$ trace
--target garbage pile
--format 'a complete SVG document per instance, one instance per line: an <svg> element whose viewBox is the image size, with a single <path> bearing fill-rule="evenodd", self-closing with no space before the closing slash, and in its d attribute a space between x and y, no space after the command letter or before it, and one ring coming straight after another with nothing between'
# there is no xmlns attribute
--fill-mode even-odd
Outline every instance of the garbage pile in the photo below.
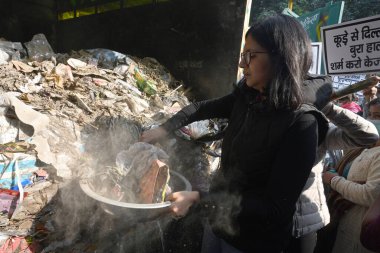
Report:
<svg viewBox="0 0 380 253"><path fill-rule="evenodd" d="M71 245L74 241L47 243L46 234L57 230L58 223L51 220L56 208L56 196L62 187L67 187L67 180L97 176L98 186L98 191L117 200L139 203L160 203L170 191L169 183L169 167L182 173L190 180L196 190L207 191L209 174L217 168L219 159L220 142L189 142L220 131L225 125L217 122L207 121L194 123L178 131L178 137L173 137L155 146L137 142L142 130L159 125L190 102L184 94L183 85L174 79L168 71L153 58L137 58L106 49L94 49L75 51L68 54L55 54L44 36L40 34L33 37L32 41L24 43L26 51L21 43L0 40L0 209L0 252L7 252L13 242L17 242L21 248L26 244L30 250L37 240L50 246L43 251L48 252ZM132 163L140 164L142 157L135 154L142 149L154 151L155 157L147 159L149 163L139 169L131 171ZM146 189L136 195L136 189Z"/></svg>
<svg viewBox="0 0 380 253"><path fill-rule="evenodd" d="M35 110L55 116L72 119L79 125L91 124L99 116L103 115L116 116L123 115L137 120L145 125L149 125L158 120L162 120L159 113L169 113L177 108L172 108L173 103L179 103L178 108L188 103L184 95L172 89L176 83L171 75L155 60L151 58L137 59L106 49L96 49L94 50L83 50L69 54L58 54L45 61L32 61L27 63L12 59L6 64L0 65L0 85L3 92L16 92L17 97L24 102L31 105Z"/></svg>

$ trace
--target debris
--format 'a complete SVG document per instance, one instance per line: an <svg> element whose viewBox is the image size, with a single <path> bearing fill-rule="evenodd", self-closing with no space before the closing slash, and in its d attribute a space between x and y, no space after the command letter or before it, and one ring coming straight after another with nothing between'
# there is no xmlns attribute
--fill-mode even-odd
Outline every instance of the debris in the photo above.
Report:
<svg viewBox="0 0 380 253"><path fill-rule="evenodd" d="M93 112L89 106L87 106L87 105L82 99L79 94L73 93L74 94L70 94L69 97L74 102L82 109L90 113L94 113Z"/></svg>
<svg viewBox="0 0 380 253"><path fill-rule="evenodd" d="M43 245L40 251L49 252L53 251L72 252L79 245L92 245L80 239L80 233L84 228L90 235L94 221L100 223L105 219L103 212L100 220L92 215L93 209L87 210L89 222L81 225L76 212L64 213L58 224L50 217L59 210L70 210L71 206L80 196L74 195L72 201L56 204L57 198L63 198L74 194L71 188L74 184L72 179L94 177L96 191L116 200L143 203L161 202L170 191L168 186L169 168L173 168L194 181L201 180L209 176L207 166L212 163L213 168L217 166L218 157L200 162L194 158L204 154L205 144L198 144L187 149L182 148L193 143L179 138L171 139L160 147L138 142L142 130L163 122L173 114L189 103L177 81L173 77L158 61L152 58L141 59L106 49L93 49L73 51L68 54L54 54L44 37L36 36L27 46L29 59L23 58L25 52L10 41L3 44L0 40L0 49L9 55L8 64L0 65L0 144L14 143L3 147L4 152L0 166L0 171L4 170L3 180L9 179L15 164L10 162L14 154L26 154L34 159L33 168L29 170L24 166L27 159L18 162L20 177L16 176L7 186L20 185L25 197L14 212L11 218L0 214L0 231L6 231L6 239L31 235L30 239L40 238ZM216 130L214 125L200 127L202 131L191 130L192 140ZM64 195L61 191L67 184L71 186ZM75 232L65 231L70 226L75 225ZM200 176L192 176L194 169ZM15 144L17 139L25 142ZM103 227L110 231L113 227ZM67 222L66 217L73 221ZM7 50L2 46L7 44Z"/></svg>
<svg viewBox="0 0 380 253"><path fill-rule="evenodd" d="M23 231L30 231L33 225L33 221L29 219L28 220L24 220L19 226L19 229Z"/></svg>
<svg viewBox="0 0 380 253"><path fill-rule="evenodd" d="M49 118L45 115L38 112L23 103L15 97L8 93L1 95L0 98L0 105L4 108L3 113L0 113L0 132L2 137L0 139L0 152L3 153L27 152L35 150L38 152L37 157L48 164L54 163L54 157L51 152L46 138L42 136L41 132L46 131L47 126L49 123ZM16 140L28 140L29 143L20 141L16 143ZM29 138L33 136L33 140Z"/></svg>
<svg viewBox="0 0 380 253"><path fill-rule="evenodd" d="M0 227L5 227L9 225L9 222L8 213L4 212L1 212L0 215ZM1 237L0 238L0 245L2 245L2 242L3 244Z"/></svg>
<svg viewBox="0 0 380 253"><path fill-rule="evenodd" d="M128 90L129 90L135 93L136 95L141 96L142 94L136 87L130 84L129 83L119 79L117 79L116 78L115 83L120 85Z"/></svg>
<svg viewBox="0 0 380 253"><path fill-rule="evenodd" d="M141 113L149 107L149 104L143 99L136 97L131 96L133 95L127 94L124 96L126 97L121 100L118 102L125 101L128 105L129 109L135 114L139 115Z"/></svg>
<svg viewBox="0 0 380 253"><path fill-rule="evenodd" d="M9 253L34 253L39 251L39 247L37 243L31 240L31 238L21 237L12 237L8 239L7 239L4 244L0 247L0 252Z"/></svg>
<svg viewBox="0 0 380 253"><path fill-rule="evenodd" d="M22 221L39 213L52 199L56 194L58 190L58 185L52 183L48 181L41 181L35 183L32 187L27 188L28 194L23 201L14 212L11 218L13 222L17 224L18 221Z"/></svg>
<svg viewBox="0 0 380 253"><path fill-rule="evenodd" d="M52 153L49 145L47 139L42 136L36 136L29 139L29 142L35 146L34 150L37 152L37 156L39 160L47 164L55 164L55 159L53 154Z"/></svg>
<svg viewBox="0 0 380 253"><path fill-rule="evenodd" d="M30 179L23 179L20 183L22 188L26 188L25 187L30 185L32 184L32 180ZM13 190L18 191L20 190L20 186L17 184L18 185L11 186L10 189Z"/></svg>
<svg viewBox="0 0 380 253"><path fill-rule="evenodd" d="M92 57L98 60L99 67L103 67L108 69L112 69L116 66L122 64L132 65L133 64L137 65L134 60L127 56L118 52L113 51L108 49L90 49L85 51L91 54Z"/></svg>
<svg viewBox="0 0 380 253"><path fill-rule="evenodd" d="M74 80L74 78L70 67L61 63L54 68L51 74L48 74L45 76L46 80L50 80L54 81L55 86L54 87L62 89L64 89L64 83L69 80L69 81L73 82ZM68 84L65 85L69 86Z"/></svg>
<svg viewBox="0 0 380 253"><path fill-rule="evenodd" d="M84 62L77 59L71 58L67 60L67 64L71 66L72 68L76 69L83 68L87 66L87 63Z"/></svg>
<svg viewBox="0 0 380 253"><path fill-rule="evenodd" d="M8 219L10 219L11 218L19 203L18 198L19 200L20 193L19 191L6 189L0 189L0 211L2 214L6 214ZM26 197L28 193L24 193L24 197Z"/></svg>
<svg viewBox="0 0 380 253"><path fill-rule="evenodd" d="M14 96L8 93L0 95L0 106L7 108L14 108L15 116L23 123L29 125L33 128L33 132L30 134L36 134L45 129L49 122L49 118L45 115L38 112L34 110L29 106L25 104Z"/></svg>
<svg viewBox="0 0 380 253"><path fill-rule="evenodd" d="M219 129L212 128L210 129L211 124L209 120L202 120L204 121L200 121L194 122L182 128L175 132L178 134L178 135L188 140L196 140L200 138L205 136L209 136L213 135L217 133ZM214 127L217 125L213 125Z"/></svg>
<svg viewBox="0 0 380 253"><path fill-rule="evenodd" d="M0 50L4 52L8 55L9 55L11 60L19 60L25 56L26 54L26 53L21 43L19 42L1 41L0 42Z"/></svg>
<svg viewBox="0 0 380 253"><path fill-rule="evenodd" d="M112 92L108 90L102 90L101 92L105 97L106 98L113 99L117 98L117 95L116 95Z"/></svg>
<svg viewBox="0 0 380 253"><path fill-rule="evenodd" d="M8 62L10 58L10 56L5 52L0 49L0 65L7 64L8 64Z"/></svg>
<svg viewBox="0 0 380 253"><path fill-rule="evenodd" d="M24 159L18 162L14 158L6 160L6 156L2 155L3 159L0 164L0 169L2 172L2 176L0 180L0 187L3 189L15 189L19 190L18 181L22 184L23 187L31 183L30 179L33 175L34 170L35 171L39 169L36 165L36 160L35 156L23 154ZM16 176L15 178L13 172L16 172ZM16 152L14 155L18 155ZM19 176L18 173L19 170Z"/></svg>
<svg viewBox="0 0 380 253"><path fill-rule="evenodd" d="M152 95L156 94L157 90L156 84L155 84L152 82L143 77L142 74L135 70L135 72L136 84L139 89L144 92L148 95Z"/></svg>
<svg viewBox="0 0 380 253"><path fill-rule="evenodd" d="M45 36L46 35L40 34L35 34L30 42L23 43L27 49L28 55L31 60L37 61L41 61L49 59L54 55L54 53L50 45Z"/></svg>
<svg viewBox="0 0 380 253"><path fill-rule="evenodd" d="M121 64L123 65L119 65L114 68L113 71L123 76L127 74L128 73L130 69L134 68L134 65L128 66L130 65Z"/></svg>
<svg viewBox="0 0 380 253"><path fill-rule="evenodd" d="M48 174L45 170L41 169L38 170L33 173L34 175L33 180L32 178L33 183L38 182L45 180L49 179L48 178Z"/></svg>
<svg viewBox="0 0 380 253"><path fill-rule="evenodd" d="M15 68L19 71L21 71L25 73L30 73L36 70L36 69L20 61L12 60L11 62Z"/></svg>
<svg viewBox="0 0 380 253"><path fill-rule="evenodd" d="M31 84L36 84L40 83L40 82L42 78L41 73L38 73L31 81L30 79L28 83Z"/></svg>
<svg viewBox="0 0 380 253"><path fill-rule="evenodd" d="M65 81L67 80L74 81L74 78L70 67L61 63L60 63L55 67L54 72L54 73L62 77Z"/></svg>
<svg viewBox="0 0 380 253"><path fill-rule="evenodd" d="M103 87L108 85L108 81L100 78L93 78L92 81L97 85Z"/></svg>
<svg viewBox="0 0 380 253"><path fill-rule="evenodd" d="M39 73L32 79L28 79L28 82L25 84L17 88L25 94L34 93L38 93L43 87L36 84L39 84L42 78L41 74Z"/></svg>
<svg viewBox="0 0 380 253"><path fill-rule="evenodd" d="M58 176L66 179L70 179L72 175L72 171L69 165L74 162L73 158L68 155L64 153L59 153L61 154L56 155L56 164L55 166L57 170L57 174Z"/></svg>

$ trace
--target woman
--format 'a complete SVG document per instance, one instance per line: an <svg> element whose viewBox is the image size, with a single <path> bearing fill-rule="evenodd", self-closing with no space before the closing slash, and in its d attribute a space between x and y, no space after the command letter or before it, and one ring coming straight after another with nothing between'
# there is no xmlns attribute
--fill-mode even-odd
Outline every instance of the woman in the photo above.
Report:
<svg viewBox="0 0 380 253"><path fill-rule="evenodd" d="M305 185L301 195L296 205L296 211L294 216L293 237L288 248L285 251L285 253L313 253L317 240L317 231L322 228L330 222L330 216L325 197L322 179L322 175L323 167L322 162L327 150L350 149L361 147L372 147L377 141L379 137L375 126L370 122L350 111L330 103L321 110L325 115L333 124L331 124L324 140L318 148L318 155L314 166Z"/></svg>
<svg viewBox="0 0 380 253"><path fill-rule="evenodd" d="M376 199L380 194L380 139L373 148L363 150L353 159L356 150L352 151L343 157L343 161L348 161L340 166L342 169L340 174L329 172L323 173L323 181L331 186L332 190L339 194L332 203L332 209L333 213L332 218L339 219L336 238L332 252L337 253L343 252L348 253L366 253L371 252L363 247L360 241L360 234L362 222L365 214L369 207ZM380 99L377 98L369 103L369 119L376 127L380 132L380 122L376 115L376 111L380 108Z"/></svg>
<svg viewBox="0 0 380 253"><path fill-rule="evenodd" d="M369 87L363 90L363 94L364 98L362 102L363 113L363 117L366 118L368 117L368 103L373 100L377 98L377 94L378 90L375 86L373 87ZM366 79L372 76L376 76L372 74L367 74L366 77ZM379 75L380 77L380 72Z"/></svg>
<svg viewBox="0 0 380 253"><path fill-rule="evenodd" d="M213 178L208 196L199 196L199 192L177 192L172 195L172 212L177 216L184 216L192 205L200 203L203 209L207 209L210 226L210 231L206 226L203 252L281 252L286 246L291 236L292 222L296 202L308 177L314 162L318 144L322 141L327 130L327 121L314 107L302 104L301 85L311 66L312 56L309 39L303 27L293 18L283 15L277 15L266 19L250 28L246 34L244 50L239 65L243 69L244 79L232 93L222 98L195 103L186 107L158 128L144 132L141 139L148 142L154 141L179 128L194 121L212 118L228 118L229 122L223 141L222 149L221 166Z"/></svg>
<svg viewBox="0 0 380 253"><path fill-rule="evenodd" d="M354 96L355 95L351 94L347 96L340 99L339 98L340 105L342 108L347 109L359 115L362 115L363 113L362 109L354 100Z"/></svg>
<svg viewBox="0 0 380 253"><path fill-rule="evenodd" d="M380 194L377 199L372 205L367 212L363 220L360 237L361 242L363 246L370 250L377 252L380 252L380 242L378 236L379 238L380 232Z"/></svg>

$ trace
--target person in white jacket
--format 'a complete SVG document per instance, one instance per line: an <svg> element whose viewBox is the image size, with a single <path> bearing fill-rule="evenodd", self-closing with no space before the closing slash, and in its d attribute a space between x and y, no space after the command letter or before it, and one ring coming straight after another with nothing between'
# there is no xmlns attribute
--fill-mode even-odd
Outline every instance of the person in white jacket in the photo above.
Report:
<svg viewBox="0 0 380 253"><path fill-rule="evenodd" d="M327 172L323 173L323 181L331 186L331 188L341 195L344 199L354 203L352 207L346 210L339 220L336 238L332 253L368 253L372 252L363 247L360 241L360 234L362 222L365 214L369 207L376 199L380 194L380 139L374 147L364 150L352 163L346 178L335 173ZM380 132L380 116L376 116L376 112L380 112L380 99L378 98L369 103L369 120L373 122Z"/></svg>
<svg viewBox="0 0 380 253"><path fill-rule="evenodd" d="M326 201L322 179L323 166L322 162L325 156L327 150L331 150L350 149L360 147L371 147L378 139L378 133L374 125L370 122L350 111L329 103L322 111L331 122L328 132L324 141L318 148L318 155L314 166L301 195L296 205L296 211L294 215L293 232L293 237L289 246L285 253L313 253L317 240L317 231L327 225L330 221L330 216Z"/></svg>

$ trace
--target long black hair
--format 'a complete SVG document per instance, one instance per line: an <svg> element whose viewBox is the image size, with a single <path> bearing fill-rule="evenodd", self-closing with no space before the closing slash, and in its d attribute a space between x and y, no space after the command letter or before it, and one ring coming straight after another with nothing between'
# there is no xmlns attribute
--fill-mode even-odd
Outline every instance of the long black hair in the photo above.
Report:
<svg viewBox="0 0 380 253"><path fill-rule="evenodd" d="M272 67L272 78L265 91L268 94L270 106L275 109L286 108L290 108L294 109L298 108L302 101L302 95L301 86L303 81L307 75L312 63L312 57L311 42L305 30L299 22L294 18L281 14L269 17L253 25L246 33L246 37L251 36L259 44L270 52L270 56Z"/></svg>

